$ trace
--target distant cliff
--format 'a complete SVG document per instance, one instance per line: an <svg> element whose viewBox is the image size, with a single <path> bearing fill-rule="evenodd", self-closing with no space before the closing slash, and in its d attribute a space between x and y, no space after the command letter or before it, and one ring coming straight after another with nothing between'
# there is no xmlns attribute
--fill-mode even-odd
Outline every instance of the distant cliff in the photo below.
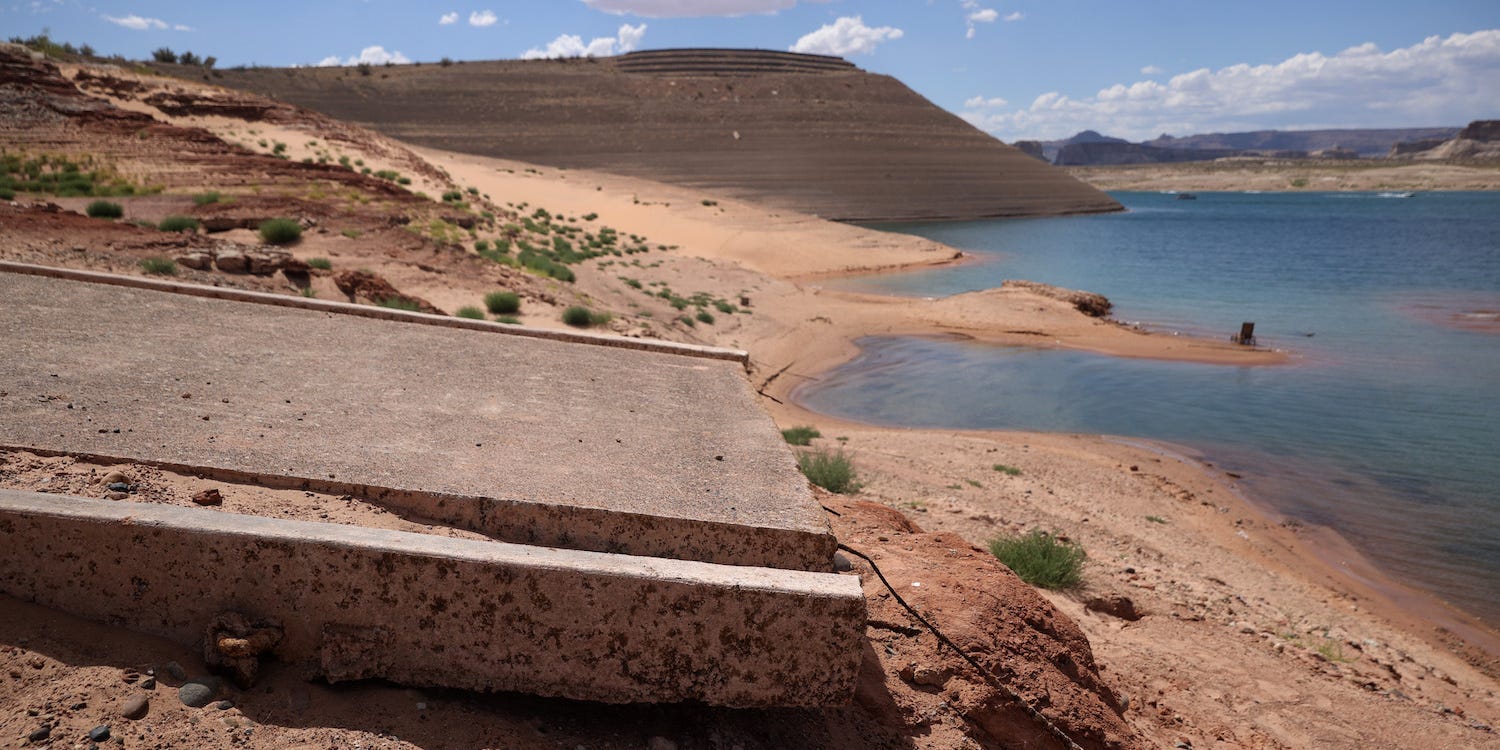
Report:
<svg viewBox="0 0 1500 750"><path fill-rule="evenodd" d="M1428 139L1394 144L1389 155L1393 158L1426 159L1500 159L1500 120L1481 120L1472 122L1449 139Z"/></svg>
<svg viewBox="0 0 1500 750"><path fill-rule="evenodd" d="M346 68L224 70L216 82L270 96L366 126L411 143L561 167L595 169L696 187L842 220L928 220L1118 211L1119 205L1107 195L995 139L936 106L891 77L867 73L836 57L749 50L660 50L603 58Z"/></svg>
<svg viewBox="0 0 1500 750"><path fill-rule="evenodd" d="M1090 166L1190 162L1236 157L1300 159L1353 159L1412 153L1443 143L1460 132L1458 127L1428 127L1430 128L1292 131L1267 130L1236 133L1216 133L1177 137L1165 135L1138 144L1086 130L1068 139L1041 143L1052 163L1063 166ZM1412 142L1426 144L1418 148Z"/></svg>

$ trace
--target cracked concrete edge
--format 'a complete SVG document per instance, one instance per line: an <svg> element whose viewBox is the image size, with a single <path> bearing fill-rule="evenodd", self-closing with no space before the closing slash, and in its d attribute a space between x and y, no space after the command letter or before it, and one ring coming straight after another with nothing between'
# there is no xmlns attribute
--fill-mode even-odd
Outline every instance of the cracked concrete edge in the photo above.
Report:
<svg viewBox="0 0 1500 750"><path fill-rule="evenodd" d="M374 503L417 522L458 527L489 536L499 542L664 559L699 561L716 564L822 572L832 571L837 541L830 531L817 532L767 528L735 523L663 518L647 514L546 503L400 489L326 479L262 473L219 467L194 465L26 445L0 444L0 450L22 451L49 456L63 456L103 464L137 464L228 483L354 496Z"/></svg>
<svg viewBox="0 0 1500 750"><path fill-rule="evenodd" d="M588 345L603 346L736 362L748 368L750 360L748 351L680 343L656 339L637 339L599 334L520 326L349 303L137 277L0 260L0 272L102 284L207 298L252 303L482 332L535 338Z"/></svg>
<svg viewBox="0 0 1500 750"><path fill-rule="evenodd" d="M183 507L0 490L0 590L12 597L191 644L198 641L212 618L231 611L280 624L285 634L273 653L283 660L306 664L329 681L382 678L409 685L512 691L613 703L697 701L724 706L834 706L851 700L864 650L865 604L857 576L723 565L458 539L362 527L256 517Z"/></svg>

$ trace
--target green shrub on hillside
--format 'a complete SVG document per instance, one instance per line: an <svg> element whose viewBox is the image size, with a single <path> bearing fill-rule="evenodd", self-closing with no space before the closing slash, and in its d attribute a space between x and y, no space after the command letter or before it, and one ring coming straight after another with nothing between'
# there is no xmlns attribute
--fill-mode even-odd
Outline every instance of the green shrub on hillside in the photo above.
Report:
<svg viewBox="0 0 1500 750"><path fill-rule="evenodd" d="M798 452L797 459L799 468L811 483L829 491L839 494L855 494L861 486L851 460L841 449L832 452L820 449Z"/></svg>
<svg viewBox="0 0 1500 750"><path fill-rule="evenodd" d="M157 226L161 231L174 232L196 232L200 225L199 220L193 217L183 216L168 216Z"/></svg>
<svg viewBox="0 0 1500 750"><path fill-rule="evenodd" d="M97 200L88 204L86 208L86 214L90 217L116 219L123 217L124 213L124 207L120 204L102 200Z"/></svg>
<svg viewBox="0 0 1500 750"><path fill-rule="evenodd" d="M289 244L300 239L302 231L300 224L294 220L285 218L269 219L259 225L259 235L265 243L276 245Z"/></svg>
<svg viewBox="0 0 1500 750"><path fill-rule="evenodd" d="M521 298L517 293L510 291L495 291L485 295L484 304L491 314L499 315L506 314L514 314L518 312L521 306Z"/></svg>
<svg viewBox="0 0 1500 750"><path fill-rule="evenodd" d="M1062 540L1050 533L1035 529L1025 535L998 537L990 541L989 548L992 554L1030 585L1050 589L1070 589L1082 584L1082 567L1087 554L1077 542Z"/></svg>
<svg viewBox="0 0 1500 750"><path fill-rule="evenodd" d="M788 444L796 446L809 446L811 439L821 437L820 431L813 427L809 426L799 426L782 430L781 433Z"/></svg>

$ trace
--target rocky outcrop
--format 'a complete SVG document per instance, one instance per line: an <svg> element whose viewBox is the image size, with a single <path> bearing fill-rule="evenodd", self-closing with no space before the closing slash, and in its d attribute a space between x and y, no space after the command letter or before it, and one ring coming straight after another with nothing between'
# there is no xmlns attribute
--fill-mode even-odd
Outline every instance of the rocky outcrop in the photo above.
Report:
<svg viewBox="0 0 1500 750"><path fill-rule="evenodd" d="M1046 297L1063 301L1071 304L1081 312L1092 317L1107 317L1113 305L1105 296L1095 293L1070 289L1024 280L1004 280L1001 288L1022 289Z"/></svg>
<svg viewBox="0 0 1500 750"><path fill-rule="evenodd" d="M383 277L367 271L344 271L336 274L333 278L336 287L353 302L361 302L380 305L405 307L428 314L445 315L443 311L422 298L400 292Z"/></svg>
<svg viewBox="0 0 1500 750"><path fill-rule="evenodd" d="M1438 160L1443 159L1489 159L1500 158L1500 120L1481 120L1472 122L1450 139L1438 141L1432 139L1393 145L1390 157Z"/></svg>
<svg viewBox="0 0 1500 750"><path fill-rule="evenodd" d="M1045 162L1048 161L1041 142L1033 140L1015 141L1012 145L1023 153Z"/></svg>
<svg viewBox="0 0 1500 750"><path fill-rule="evenodd" d="M836 58L750 50L655 50L612 58L474 62L449 66L392 66L367 77L349 68L224 70L219 83L280 99L420 145L567 168L587 168L688 186L710 197L731 196L838 220L922 220L1059 214L1119 210L1119 205L1105 194L1006 145L935 105L893 78L866 72Z"/></svg>

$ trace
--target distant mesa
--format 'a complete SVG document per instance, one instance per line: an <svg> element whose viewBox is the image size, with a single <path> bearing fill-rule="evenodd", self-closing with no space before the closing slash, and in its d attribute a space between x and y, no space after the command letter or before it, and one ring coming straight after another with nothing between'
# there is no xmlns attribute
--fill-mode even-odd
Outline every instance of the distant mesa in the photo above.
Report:
<svg viewBox="0 0 1500 750"><path fill-rule="evenodd" d="M1500 158L1500 120L1481 120L1472 122L1450 138L1429 138L1394 144L1389 154L1390 158L1425 159L1491 159Z"/></svg>
<svg viewBox="0 0 1500 750"><path fill-rule="evenodd" d="M1237 158L1282 159L1346 159L1375 158L1422 151L1444 143L1459 133L1457 126L1396 129L1353 129L1290 131L1269 130L1232 133L1213 133L1177 137L1164 134L1152 140L1134 143L1086 130L1066 139L1040 142L1045 160L1060 166L1088 166L1175 163Z"/></svg>
<svg viewBox="0 0 1500 750"><path fill-rule="evenodd" d="M842 58L760 50L682 49L635 52L612 58L470 62L460 65L224 70L217 82L316 110L419 145L566 168L591 169L651 179L846 221L962 219L1100 212L1121 209L1109 196L1004 144L936 106L892 77L867 73Z"/></svg>

